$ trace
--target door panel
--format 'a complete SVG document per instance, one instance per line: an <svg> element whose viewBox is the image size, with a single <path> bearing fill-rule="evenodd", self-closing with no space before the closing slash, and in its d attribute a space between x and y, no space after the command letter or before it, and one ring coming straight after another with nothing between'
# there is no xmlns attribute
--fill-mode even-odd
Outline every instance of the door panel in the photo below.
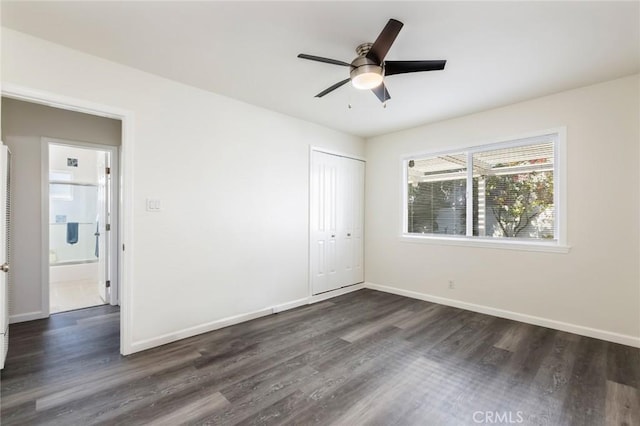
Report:
<svg viewBox="0 0 640 426"><path fill-rule="evenodd" d="M354 264L353 232L354 224L353 205L354 189L353 180L354 176L352 164L353 160L345 158L341 158L341 177L340 188L341 192L340 197L340 216L341 220L340 235L343 241L342 268L345 271L343 281L348 283L352 280L349 277Z"/></svg>
<svg viewBox="0 0 640 426"><path fill-rule="evenodd" d="M8 236L9 228L10 205L9 190L9 153L7 147L0 142L0 265L5 265L8 269L8 263L9 259L8 252L9 240ZM4 268L0 273L0 369L4 368L5 361L8 348L9 303L8 278L8 270Z"/></svg>
<svg viewBox="0 0 640 426"><path fill-rule="evenodd" d="M337 281L337 273L336 262L338 255L335 242L336 228L336 205L337 163L335 159L322 153L314 152L312 158L312 162L310 202L310 236L313 246L317 249L311 251L311 257L310 261L312 289L314 295L331 289Z"/></svg>
<svg viewBox="0 0 640 426"><path fill-rule="evenodd" d="M364 277L362 264L363 258L363 228L364 164L362 161L346 158L342 158L342 178L340 186L343 188L343 195L340 199L343 205L342 212L343 234L344 240L343 275L343 285L347 285L359 283L364 281Z"/></svg>
<svg viewBox="0 0 640 426"><path fill-rule="evenodd" d="M363 238L364 232L364 180L365 166L363 161L352 160L350 166L352 170L352 177L351 184L352 188L351 207L350 216L351 214L351 222L352 254L350 276L350 282L355 283L359 283L364 282L364 267L363 269L364 242Z"/></svg>

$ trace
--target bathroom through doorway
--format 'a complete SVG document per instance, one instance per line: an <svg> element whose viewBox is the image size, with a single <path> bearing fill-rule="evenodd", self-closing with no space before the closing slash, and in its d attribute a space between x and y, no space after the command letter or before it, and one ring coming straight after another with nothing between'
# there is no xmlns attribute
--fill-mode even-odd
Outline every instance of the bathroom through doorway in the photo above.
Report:
<svg viewBox="0 0 640 426"><path fill-rule="evenodd" d="M48 154L48 182L49 274L49 306L50 314L105 304L117 304L117 287L112 250L115 246L117 213L114 203L116 187L112 178L115 174L117 148L43 138Z"/></svg>

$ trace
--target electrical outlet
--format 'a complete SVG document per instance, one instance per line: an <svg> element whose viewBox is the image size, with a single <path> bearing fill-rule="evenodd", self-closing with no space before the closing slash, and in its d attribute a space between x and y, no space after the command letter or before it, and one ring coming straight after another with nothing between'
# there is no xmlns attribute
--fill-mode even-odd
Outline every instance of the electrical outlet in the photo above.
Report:
<svg viewBox="0 0 640 426"><path fill-rule="evenodd" d="M449 280L448 282L448 286L451 290L455 289L455 284L453 280Z"/></svg>

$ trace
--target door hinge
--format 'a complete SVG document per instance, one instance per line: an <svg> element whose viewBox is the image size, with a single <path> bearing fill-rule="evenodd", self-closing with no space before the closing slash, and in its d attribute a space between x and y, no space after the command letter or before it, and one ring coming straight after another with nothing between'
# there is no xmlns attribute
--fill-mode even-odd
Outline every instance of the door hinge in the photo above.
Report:
<svg viewBox="0 0 640 426"><path fill-rule="evenodd" d="M106 288L110 288L111 284L110 280L106 280Z"/></svg>
<svg viewBox="0 0 640 426"><path fill-rule="evenodd" d="M110 231L111 229L111 225L109 224L104 225L106 226L106 231Z"/></svg>
<svg viewBox="0 0 640 426"><path fill-rule="evenodd" d="M110 175L110 171L111 171L110 167L106 167L105 169L105 173L108 175Z"/></svg>

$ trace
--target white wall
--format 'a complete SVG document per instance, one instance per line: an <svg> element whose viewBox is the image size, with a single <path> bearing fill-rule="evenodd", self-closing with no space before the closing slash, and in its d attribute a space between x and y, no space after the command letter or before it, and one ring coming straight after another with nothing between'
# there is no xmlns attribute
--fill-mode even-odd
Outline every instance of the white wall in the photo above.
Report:
<svg viewBox="0 0 640 426"><path fill-rule="evenodd" d="M428 296L446 298L445 303L481 305L470 308L490 308L539 318L520 318L562 327L606 337L633 344L640 345L639 206L640 185L638 167L640 133L639 76L635 75L510 106L374 138L367 142L366 243L366 280L371 283ZM568 254L409 243L400 241L402 206L401 157L408 154L449 149L505 140L511 137L561 126L567 127L568 173L568 243L572 248ZM448 280L455 280L456 290L448 290Z"/></svg>
<svg viewBox="0 0 640 426"><path fill-rule="evenodd" d="M69 146L52 144L49 149L49 167L50 171L58 171L71 173L71 181L79 183L88 183L97 185L98 181L98 162L99 156L104 155L98 151ZM78 160L77 167L67 165L67 158L74 158Z"/></svg>
<svg viewBox="0 0 640 426"><path fill-rule="evenodd" d="M11 299L11 322L35 319L43 316L42 285L41 237L42 232L41 213L42 209L41 186L42 149L41 138L48 137L106 145L119 145L121 137L121 125L120 121L10 99L2 98L2 138L12 152L12 177L11 260L11 271L9 275Z"/></svg>
<svg viewBox="0 0 640 426"><path fill-rule="evenodd" d="M35 89L132 111L135 115L133 146L123 146L133 164L133 175L126 178L133 183L133 233L127 249L133 261L131 312L131 346L135 350L164 341L217 320L308 297L308 171L309 145L320 146L356 155L364 155L364 143L361 139L106 61L4 28L2 42L2 81ZM159 198L162 204L162 211L155 213L145 211L145 198Z"/></svg>

